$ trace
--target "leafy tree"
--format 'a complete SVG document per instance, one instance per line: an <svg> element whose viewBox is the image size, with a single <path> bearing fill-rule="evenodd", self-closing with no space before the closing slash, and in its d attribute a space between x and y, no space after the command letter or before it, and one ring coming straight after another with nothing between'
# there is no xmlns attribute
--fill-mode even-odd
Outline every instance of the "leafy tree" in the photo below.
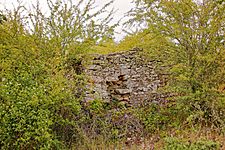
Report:
<svg viewBox="0 0 225 150"><path fill-rule="evenodd" d="M82 0L79 1L77 5L73 4L72 1L58 1L54 4L52 0L47 0L50 11L50 16L46 16L41 12L40 5L37 3L32 11L26 12L25 7L21 5L13 11L6 13L8 21L0 26L0 104L0 147L3 149L62 149L71 148L76 141L84 139L79 125L83 120L81 100L84 93L85 77L77 71L77 66L81 60L81 54L83 54L100 41L104 41L107 38L113 38L113 30L114 26L109 26L107 22L111 19L112 12L104 19L100 22L94 22L94 19L106 11L106 9L112 2L107 3L104 7L91 14L94 3L90 0L86 3ZM31 26L30 29L27 25Z"/></svg>
<svg viewBox="0 0 225 150"><path fill-rule="evenodd" d="M156 39L162 37L167 40L161 41L154 40L157 44L148 47L152 57L156 57L160 60L167 66L167 70L170 75L166 88L168 91L177 94L171 99L176 100L175 104L179 110L181 119L190 122L200 122L206 125L220 126L224 126L224 105L225 101L224 94L224 90L219 90L222 85L224 88L225 78L225 61L224 36L225 12L224 14L225 5L224 1L217 1L205 0L201 1L187 0L135 0L136 8L129 12L131 18L128 23L133 24L147 24L147 28L144 30L146 34L155 35Z"/></svg>
<svg viewBox="0 0 225 150"><path fill-rule="evenodd" d="M7 18L2 14L0 14L0 24L4 23L3 22L3 21L7 21Z"/></svg>
<svg viewBox="0 0 225 150"><path fill-rule="evenodd" d="M36 6L33 6L35 11L34 13L30 13L30 19L32 23L31 31L35 34L41 34L40 37L44 36L51 39L53 43L54 41L61 50L61 52L64 56L67 55L73 55L74 50L70 50L70 46L74 48L75 44L78 49L74 52L80 53L88 51L91 46L103 41L114 38L114 29L118 24L109 25L112 19L114 11L113 8L109 13L107 10L109 6L114 2L112 0L107 3L100 9L96 9L94 5L94 0L87 0L89 1L80 0L75 4L70 0L65 2L61 1L54 2L50 0L47 0L48 6L51 12L49 16L44 16L40 8L40 4L38 2ZM99 17L103 16L104 13L105 17Z"/></svg>

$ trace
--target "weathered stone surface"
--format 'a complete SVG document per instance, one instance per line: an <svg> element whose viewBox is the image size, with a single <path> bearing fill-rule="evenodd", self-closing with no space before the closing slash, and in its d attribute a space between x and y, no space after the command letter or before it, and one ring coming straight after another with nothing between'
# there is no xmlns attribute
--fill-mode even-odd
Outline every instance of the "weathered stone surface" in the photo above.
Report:
<svg viewBox="0 0 225 150"><path fill-rule="evenodd" d="M115 89L116 93L121 94L119 95L129 94L133 91L130 89L116 89L116 91Z"/></svg>
<svg viewBox="0 0 225 150"><path fill-rule="evenodd" d="M156 92L159 87L163 85L164 81L164 77L158 75L155 70L155 61L147 61L143 55L139 55L140 49L132 49L134 50L124 52L108 54L109 55L96 55L91 65L87 68L86 67L85 73L90 77L93 82L89 83L89 87L93 88L89 90L95 91L94 94L90 94L94 92L87 93L87 100L91 99L100 98L106 101L110 101L113 99L117 99L123 103L125 102L131 104L139 104L143 101L160 101L160 96ZM156 96L152 96L152 94L156 94Z"/></svg>
<svg viewBox="0 0 225 150"><path fill-rule="evenodd" d="M92 70L100 70L102 67L98 65L92 65L92 67L91 65L89 69Z"/></svg>

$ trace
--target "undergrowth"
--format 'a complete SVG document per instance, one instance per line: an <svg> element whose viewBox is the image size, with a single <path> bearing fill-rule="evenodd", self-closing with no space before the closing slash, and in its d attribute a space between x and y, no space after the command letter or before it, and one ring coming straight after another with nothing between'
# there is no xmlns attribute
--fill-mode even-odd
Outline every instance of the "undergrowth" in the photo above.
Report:
<svg viewBox="0 0 225 150"><path fill-rule="evenodd" d="M51 15L47 16L41 11L39 3L32 6L35 11L27 11L23 5L19 5L14 11L5 10L4 14L0 14L0 138L0 149L18 149L22 150L33 149L132 149L185 149L189 150L206 149L213 150L224 149L225 115L224 68L224 40L220 41L222 33L217 23L224 23L223 19L219 22L220 14L223 15L224 5L216 4L212 1L206 1L210 9L218 13L208 13L212 15L219 15L197 21L207 23L216 18L210 27L217 27L206 34L202 27L194 31L190 31L184 26L185 35L195 33L202 36L201 43L196 42L200 39L187 38L179 31L170 30L171 23L176 27L182 27L180 21L168 23L169 27L165 28L165 23L158 22L142 32L136 33L119 43L113 42L115 24L110 26L113 11L108 13L107 9L113 1L107 3L92 15L94 0L89 0L87 4L80 0L76 5L69 1L57 1L47 0ZM127 107L115 102L107 103L100 99L95 99L88 102L84 102L88 79L83 70L84 64L88 62L90 55L94 53L105 54L133 48L135 45L146 49L139 55L145 55L159 60L156 67L157 73L165 73L169 76L164 87L157 92L172 94L166 98L166 103L148 103L144 105ZM191 6L190 13L196 13L203 9L203 19L208 8L188 1L191 5L187 5L181 1L182 7L170 1L163 3L156 8L165 13L176 13L169 6L173 5L179 10L177 15L186 13L182 16L189 17L186 6ZM178 44L174 42L174 35L190 41ZM102 16L105 12L107 15L98 22L93 19ZM168 19L152 16L155 20ZM205 35L210 35L212 38L204 39ZM209 39L214 41L208 43ZM217 9L212 9L218 5ZM198 7L197 11L192 11ZM218 35L217 39L213 35Z"/></svg>

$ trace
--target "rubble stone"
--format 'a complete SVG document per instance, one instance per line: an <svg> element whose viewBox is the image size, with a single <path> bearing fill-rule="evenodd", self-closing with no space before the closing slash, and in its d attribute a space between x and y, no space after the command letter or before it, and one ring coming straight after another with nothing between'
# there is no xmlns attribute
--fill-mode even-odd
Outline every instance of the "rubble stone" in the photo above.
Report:
<svg viewBox="0 0 225 150"><path fill-rule="evenodd" d="M157 74L155 69L155 61L147 61L144 55L139 55L141 50L136 48L134 50L116 53L112 53L107 55L96 55L92 62L92 64L85 69L85 73L90 77L93 82L89 83L90 90L95 91L93 95L92 92L87 92L86 96L88 100L92 99L96 99L96 92L99 98L106 101L111 101L115 98L122 102L122 103L127 102L127 103L136 104L141 103L146 100L151 101L157 101L160 96L155 96L157 99L153 99L152 93L156 94L157 89L164 84L164 79Z"/></svg>

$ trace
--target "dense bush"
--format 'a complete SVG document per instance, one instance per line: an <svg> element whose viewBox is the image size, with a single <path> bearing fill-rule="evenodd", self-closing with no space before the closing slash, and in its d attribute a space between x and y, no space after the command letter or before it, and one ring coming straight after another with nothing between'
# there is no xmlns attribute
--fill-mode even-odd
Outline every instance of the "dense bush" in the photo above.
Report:
<svg viewBox="0 0 225 150"><path fill-rule="evenodd" d="M224 85L225 68L224 41L224 2L216 1L205 1L199 2L190 0L186 1L179 0L177 1L153 0L135 0L136 8L130 11L131 20L127 23L133 25L142 24L144 20L147 26L143 31L142 36L144 41L146 37L153 37L144 43L143 44L152 59L160 60L159 66L164 66L162 70L158 71L168 75L168 80L164 88L164 92L169 92L175 94L170 100L176 107L179 111L178 116L183 121L192 125L199 125L215 127L222 129L224 128L225 120L224 112L225 108ZM164 41L158 40L156 39L164 39Z"/></svg>
<svg viewBox="0 0 225 150"><path fill-rule="evenodd" d="M175 138L168 138L164 141L166 141L165 147L162 149L167 150L218 150L220 149L220 145L218 143L211 141L201 140L193 142L187 142L180 140L179 140Z"/></svg>
<svg viewBox="0 0 225 150"><path fill-rule="evenodd" d="M66 72L62 65L60 60L61 58L46 40L45 43L36 39L34 35L27 35L22 28L18 31L14 31L17 24L13 21L10 21L0 27L1 37L1 80L1 104L0 108L1 118L1 146L5 149L9 148L26 149L35 147L36 148L50 148L57 141L56 139L55 132L59 132L54 127L57 123L61 124L60 120L64 120L71 119L78 115L80 110L79 97L75 97L76 90L75 83L77 77L73 76L73 80L69 80L65 78ZM40 48L45 44L46 47Z"/></svg>
<svg viewBox="0 0 225 150"><path fill-rule="evenodd" d="M85 78L80 68L81 56L94 45L98 42L103 41L107 38L113 38L113 26L104 26L110 19L112 14L110 13L100 23L96 23L91 19L105 12L105 8L113 2L109 2L91 16L90 12L93 6L93 1L91 0L87 3L84 9L80 8L84 1L79 1L77 5L67 2L59 1L55 2L47 0L50 11L50 16L45 16L41 11L38 3L34 8L34 12L26 12L21 5L12 12L5 12L8 19L0 23L0 80L1 84L0 93L0 119L1 123L0 132L0 147L3 149L61 149L72 147L75 141L82 140L83 134L79 126L84 118L81 101L83 97L85 84ZM27 23L31 26L29 29Z"/></svg>

